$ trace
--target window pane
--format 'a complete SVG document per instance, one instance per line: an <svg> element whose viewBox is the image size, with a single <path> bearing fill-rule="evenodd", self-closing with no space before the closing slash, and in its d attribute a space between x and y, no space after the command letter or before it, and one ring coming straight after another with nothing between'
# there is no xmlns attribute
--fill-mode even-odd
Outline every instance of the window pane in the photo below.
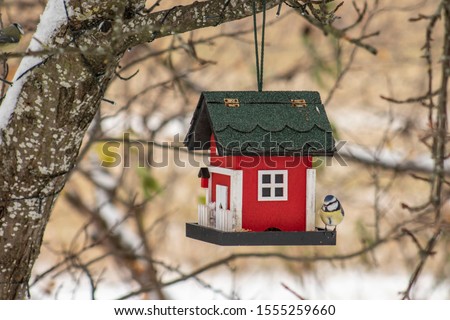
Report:
<svg viewBox="0 0 450 320"><path fill-rule="evenodd" d="M275 183L283 183L283 178L284 178L282 174L276 174L275 177Z"/></svg>
<svg viewBox="0 0 450 320"><path fill-rule="evenodd" d="M283 197L284 192L283 188L275 188L275 197Z"/></svg>
<svg viewBox="0 0 450 320"><path fill-rule="evenodd" d="M271 175L265 174L263 174L262 177L262 183L267 184L267 183L271 183Z"/></svg>
<svg viewBox="0 0 450 320"><path fill-rule="evenodd" d="M271 189L269 188L262 188L262 197L270 197L271 195Z"/></svg>

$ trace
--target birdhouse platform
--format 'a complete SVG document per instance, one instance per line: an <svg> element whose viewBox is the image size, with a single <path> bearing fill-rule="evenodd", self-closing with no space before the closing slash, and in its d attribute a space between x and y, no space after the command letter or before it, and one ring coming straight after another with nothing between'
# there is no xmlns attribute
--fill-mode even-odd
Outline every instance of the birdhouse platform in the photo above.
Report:
<svg viewBox="0 0 450 320"><path fill-rule="evenodd" d="M202 226L196 223L186 223L186 236L195 239L214 244L225 246L285 246L289 245L302 246L327 246L336 245L336 231L284 231L242 232L229 232L223 231L213 228Z"/></svg>
<svg viewBox="0 0 450 320"><path fill-rule="evenodd" d="M332 130L318 91L277 91L269 92L237 91L219 92L202 92L192 119L190 128L185 140L185 144L189 150L209 150L209 165L199 170L200 185L205 191L205 203L198 205L198 223L186 223L186 237L222 245L336 245L336 232L316 230L315 188L316 170L313 165L313 157L333 156L335 148Z"/></svg>

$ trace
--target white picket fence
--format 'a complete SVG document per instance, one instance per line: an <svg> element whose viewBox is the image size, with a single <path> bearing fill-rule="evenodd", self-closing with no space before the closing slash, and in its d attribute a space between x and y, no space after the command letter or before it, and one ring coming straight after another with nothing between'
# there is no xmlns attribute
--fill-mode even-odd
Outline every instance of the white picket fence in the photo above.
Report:
<svg viewBox="0 0 450 320"><path fill-rule="evenodd" d="M205 205L199 204L198 207L198 223L202 226L215 228L219 230L224 231L230 232L235 231L236 219L236 214L234 211L222 209L216 210L215 211L214 204Z"/></svg>
<svg viewBox="0 0 450 320"><path fill-rule="evenodd" d="M214 212L214 211L210 209L207 205L199 204L198 207L198 224L202 226L211 227L215 226L215 217L213 216Z"/></svg>
<svg viewBox="0 0 450 320"><path fill-rule="evenodd" d="M221 209L217 210L216 211L216 229L223 231L235 231L233 227L234 227L234 217L233 213L229 210Z"/></svg>

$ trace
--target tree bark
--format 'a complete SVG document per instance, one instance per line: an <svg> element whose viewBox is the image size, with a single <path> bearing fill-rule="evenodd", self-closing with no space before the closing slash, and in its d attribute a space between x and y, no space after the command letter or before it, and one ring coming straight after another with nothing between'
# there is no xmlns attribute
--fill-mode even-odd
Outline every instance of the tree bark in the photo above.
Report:
<svg viewBox="0 0 450 320"><path fill-rule="evenodd" d="M53 206L68 177L68 173L74 168L83 137L97 110L122 56L128 48L169 35L189 31L243 18L252 14L251 0L213 0L175 7L166 11L146 13L144 0L85 1L65 0L67 19L46 43L47 54L41 64L35 66L26 73L15 107L6 128L0 130L0 247L0 299L23 299L28 297L28 284L33 266L39 254L45 229ZM267 10L279 3L275 0L267 0ZM56 6L56 0L49 0L47 6ZM257 11L261 11L261 1L257 1Z"/></svg>

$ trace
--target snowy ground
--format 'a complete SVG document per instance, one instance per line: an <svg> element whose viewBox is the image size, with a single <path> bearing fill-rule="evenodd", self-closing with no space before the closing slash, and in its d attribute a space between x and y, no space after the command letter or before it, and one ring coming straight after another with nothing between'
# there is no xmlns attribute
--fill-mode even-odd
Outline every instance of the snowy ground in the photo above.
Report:
<svg viewBox="0 0 450 320"><path fill-rule="evenodd" d="M278 272L256 272L246 273L233 278L229 273L223 275L217 274L210 277L201 277L202 280L210 284L214 284L214 289L208 289L194 280L186 281L166 288L165 291L170 299L183 300L193 300L226 299L225 294L229 298L236 292L235 298L240 299L262 300L285 299L297 299L295 295L285 288L283 284L307 299L400 299L399 291L406 288L408 281L408 274L387 274L374 272L349 270L333 270L327 272L320 272L323 278L319 281L314 276L305 276L302 282L296 277L284 271ZM71 278L58 285L57 297L43 294L42 288L35 288L31 289L32 299L90 299L91 292L87 281L81 281L77 288ZM450 299L450 281L434 285L432 277L425 275L420 280L414 294L413 299ZM96 296L99 299L116 299L131 289L125 284L109 283L105 280L98 288Z"/></svg>

